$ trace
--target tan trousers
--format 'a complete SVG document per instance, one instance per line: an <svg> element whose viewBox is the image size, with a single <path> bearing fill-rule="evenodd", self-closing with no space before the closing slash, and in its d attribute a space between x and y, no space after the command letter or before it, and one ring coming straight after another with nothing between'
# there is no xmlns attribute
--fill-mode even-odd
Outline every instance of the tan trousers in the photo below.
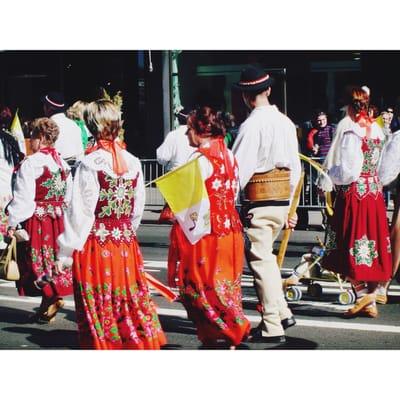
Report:
<svg viewBox="0 0 400 400"><path fill-rule="evenodd" d="M263 336L280 336L285 334L281 324L281 320L293 316L283 295L281 274L273 250L273 244L280 232L284 224L288 211L288 206L268 206L249 209L248 214L252 214L249 227L246 232L251 242L251 248L249 254L250 267L254 273L255 283L255 288L260 301L264 309L260 326L261 327Z"/></svg>

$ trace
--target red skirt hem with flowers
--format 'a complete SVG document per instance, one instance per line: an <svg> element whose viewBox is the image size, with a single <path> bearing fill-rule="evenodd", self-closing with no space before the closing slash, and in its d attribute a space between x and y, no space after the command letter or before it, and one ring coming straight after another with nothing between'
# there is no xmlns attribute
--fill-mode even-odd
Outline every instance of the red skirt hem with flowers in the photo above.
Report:
<svg viewBox="0 0 400 400"><path fill-rule="evenodd" d="M63 274L55 275L55 258L58 247L56 240L60 234L64 231L63 214L60 207L58 215L52 215L36 216L36 210L34 215L24 223L24 228L27 232L29 236L29 240L18 244L18 262L21 278L16 283L19 295L24 296L42 296L50 300L60 297L71 295L73 293L72 274L71 268L64 268ZM42 281L42 285L44 280L49 282L40 291L34 283Z"/></svg>
<svg viewBox="0 0 400 400"><path fill-rule="evenodd" d="M116 243L108 240L101 244L91 233L82 251L75 251L73 257L74 294L76 308L80 347L84 349L157 349L166 344L166 338L159 321L154 303L151 299L145 276L143 261L138 244L135 238L129 243L124 242Z"/></svg>
<svg viewBox="0 0 400 400"><path fill-rule="evenodd" d="M225 340L234 345L239 345L250 332L250 324L243 313L241 287L241 278L244 262L244 246L242 232L232 232L224 236L219 236L211 234L204 237L194 245L190 244L179 225L175 223L171 231L170 239L171 241L168 259L169 272L178 266L177 276L180 293L180 298L187 312L188 316L195 324L199 340L205 344L215 343L219 339Z"/></svg>
<svg viewBox="0 0 400 400"><path fill-rule="evenodd" d="M387 281L391 278L392 270L392 260L390 244L390 238L385 205L380 185L376 178L366 177L363 182L368 180L369 184L355 182L348 186L340 187L335 201L334 214L328 221L326 246L327 252L322 263L323 267L357 281L368 281L372 282Z"/></svg>

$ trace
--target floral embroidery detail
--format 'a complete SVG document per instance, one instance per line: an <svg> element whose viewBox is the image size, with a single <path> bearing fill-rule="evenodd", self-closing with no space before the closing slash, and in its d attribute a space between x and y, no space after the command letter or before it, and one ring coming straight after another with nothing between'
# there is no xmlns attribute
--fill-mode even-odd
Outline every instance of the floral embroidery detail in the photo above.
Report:
<svg viewBox="0 0 400 400"><path fill-rule="evenodd" d="M122 216L130 216L132 212L132 200L134 196L134 189L132 185L132 180L120 178L113 178L107 175L106 174L105 181L109 184L109 188L103 188L100 190L99 199L101 201L107 201L106 205L102 206L99 215L100 218L105 217L111 217L114 212L119 220Z"/></svg>
<svg viewBox="0 0 400 400"><path fill-rule="evenodd" d="M114 239L119 240L121 238L122 234L121 230L117 227L116 227L112 230L111 234Z"/></svg>
<svg viewBox="0 0 400 400"><path fill-rule="evenodd" d="M135 283L126 288L116 287L112 289L111 284L105 282L101 285L93 286L86 284L84 285L80 283L78 287L79 295L86 300L83 309L77 309L77 312L81 314L78 319L79 326L80 330L89 333L103 342L107 341L112 343L123 342L132 342L139 344L145 337L149 338L154 337L163 332L155 310L154 304L150 298L149 290L144 286ZM138 316L134 320L132 315ZM86 321L91 321L89 325ZM82 314L87 315L84 318Z"/></svg>
<svg viewBox="0 0 400 400"><path fill-rule="evenodd" d="M354 241L354 247L350 249L350 255L354 257L357 265L366 265L371 267L374 259L378 257L378 253L376 249L376 242L373 240L369 240L366 235L363 235L361 239Z"/></svg>
<svg viewBox="0 0 400 400"><path fill-rule="evenodd" d="M91 234L94 235L99 244L102 246L110 240L116 244L121 244L119 243L124 242L128 244L132 242L136 237L134 233L129 219L119 219L105 218L96 220L94 224L92 229Z"/></svg>
<svg viewBox="0 0 400 400"><path fill-rule="evenodd" d="M235 200L237 183L233 171L238 172L236 161L231 171L227 171L222 154L218 154L220 158L213 156L209 156L207 151L202 147L201 151L213 165L213 173L206 181L206 186L210 199L212 196L210 219L212 232L220 236L226 235L233 231L240 231L242 227L239 217L235 208Z"/></svg>
<svg viewBox="0 0 400 400"><path fill-rule="evenodd" d="M212 183L212 187L214 190L218 190L222 185L221 180L217 179L215 179Z"/></svg>
<svg viewBox="0 0 400 400"><path fill-rule="evenodd" d="M66 190L66 181L62 175L61 170L57 170L56 172L50 172L50 178L41 183L41 186L46 188L49 190L45 196L46 201L47 200L55 197L57 201L65 196Z"/></svg>
<svg viewBox="0 0 400 400"><path fill-rule="evenodd" d="M374 175L376 172L377 166L382 148L384 143L378 139L364 139L363 143L364 157L364 161L362 167L362 173L365 174Z"/></svg>
<svg viewBox="0 0 400 400"><path fill-rule="evenodd" d="M62 216L66 208L66 206L64 203L52 201L47 202L41 201L37 201L36 208L34 212L34 214L37 218L42 219L46 217L49 217L54 219ZM59 205L56 204L59 203Z"/></svg>
<svg viewBox="0 0 400 400"><path fill-rule="evenodd" d="M230 219L228 218L226 218L224 222L224 227L227 229L229 229L231 225Z"/></svg>
<svg viewBox="0 0 400 400"><path fill-rule="evenodd" d="M106 228L104 223L100 223L98 229L94 231L95 236L98 237L101 242L105 242L105 241L107 237L110 233Z"/></svg>

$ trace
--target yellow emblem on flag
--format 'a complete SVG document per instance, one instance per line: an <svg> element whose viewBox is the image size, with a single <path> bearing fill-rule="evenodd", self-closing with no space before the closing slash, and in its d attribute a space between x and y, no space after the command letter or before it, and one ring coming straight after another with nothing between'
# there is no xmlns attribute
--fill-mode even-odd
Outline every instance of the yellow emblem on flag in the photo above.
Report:
<svg viewBox="0 0 400 400"><path fill-rule="evenodd" d="M193 245L204 236L211 232L210 217L210 204L208 195L197 158L166 174L155 180L156 185L170 207L187 238Z"/></svg>
<svg viewBox="0 0 400 400"><path fill-rule="evenodd" d="M18 110L17 110L14 117L10 127L10 130L12 134L17 141L19 145L19 148L22 153L26 154L26 151L25 140L18 114Z"/></svg>

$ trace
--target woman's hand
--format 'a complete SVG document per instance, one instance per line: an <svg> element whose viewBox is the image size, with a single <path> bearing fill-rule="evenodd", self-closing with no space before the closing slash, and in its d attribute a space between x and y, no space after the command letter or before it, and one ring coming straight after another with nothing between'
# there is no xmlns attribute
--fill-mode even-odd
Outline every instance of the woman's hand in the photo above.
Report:
<svg viewBox="0 0 400 400"><path fill-rule="evenodd" d="M61 274L59 275L66 273L63 270L63 264L61 260L56 260L55 262L55 266L54 271L56 275L57 275Z"/></svg>
<svg viewBox="0 0 400 400"><path fill-rule="evenodd" d="M8 227L7 231L7 235L12 238L13 238L15 233L16 229L15 227Z"/></svg>

